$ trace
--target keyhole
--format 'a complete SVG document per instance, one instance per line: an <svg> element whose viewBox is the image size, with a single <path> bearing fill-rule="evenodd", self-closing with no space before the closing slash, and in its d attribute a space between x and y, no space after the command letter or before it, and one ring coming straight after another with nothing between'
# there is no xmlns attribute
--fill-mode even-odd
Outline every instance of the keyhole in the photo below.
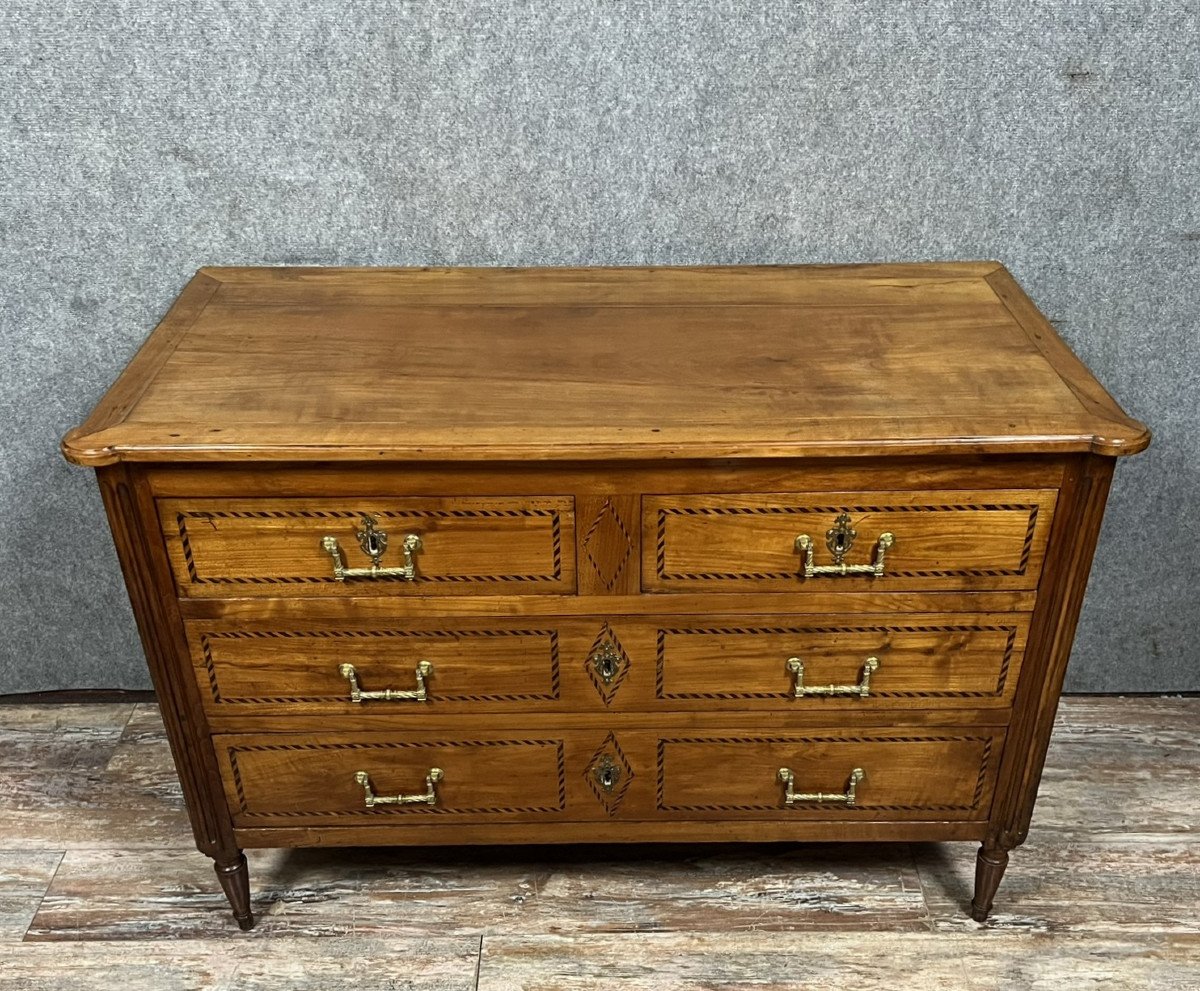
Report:
<svg viewBox="0 0 1200 991"><path fill-rule="evenodd" d="M837 533L835 539L836 549L840 552L845 550L845 535L842 533Z"/></svg>
<svg viewBox="0 0 1200 991"><path fill-rule="evenodd" d="M605 792L612 792L620 778L620 768L607 756L593 771L596 781Z"/></svg>
<svg viewBox="0 0 1200 991"><path fill-rule="evenodd" d="M592 663L596 671L607 686L612 683L617 673L620 661L619 657L610 643L605 643L592 658Z"/></svg>

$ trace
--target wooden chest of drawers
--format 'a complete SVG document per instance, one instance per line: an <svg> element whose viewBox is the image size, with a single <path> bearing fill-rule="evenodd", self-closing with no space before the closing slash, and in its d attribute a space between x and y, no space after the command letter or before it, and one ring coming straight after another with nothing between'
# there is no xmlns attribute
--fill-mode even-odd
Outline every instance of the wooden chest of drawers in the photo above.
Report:
<svg viewBox="0 0 1200 991"><path fill-rule="evenodd" d="M985 919L1009 854L1025 837L1115 458L1147 446L1147 429L1123 414L998 264L959 264L797 268L506 270L202 269L87 422L63 440L70 461L95 466L195 830L244 929L253 924L244 848L269 846L722 840L972 840L981 843L973 915Z"/></svg>

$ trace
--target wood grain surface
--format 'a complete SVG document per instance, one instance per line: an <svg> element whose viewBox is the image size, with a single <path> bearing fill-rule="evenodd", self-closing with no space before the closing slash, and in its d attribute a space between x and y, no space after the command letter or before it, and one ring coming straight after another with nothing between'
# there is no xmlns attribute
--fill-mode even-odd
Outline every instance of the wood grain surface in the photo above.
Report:
<svg viewBox="0 0 1200 991"><path fill-rule="evenodd" d="M455 270L203 269L89 421L64 439L65 455L80 464L101 465L120 459L152 461L302 459L370 460L767 457L880 453L1043 451L1136 452L1149 442L1147 429L1124 415L996 262L963 264L665 269Z"/></svg>
<svg viewBox="0 0 1200 991"><path fill-rule="evenodd" d="M643 587L648 591L771 591L832 586L843 590L876 587L887 590L1036 588L1057 498L1054 490L1014 490L998 487L980 491L950 490L771 493L730 495L646 496L643 501ZM893 534L882 576L800 575L802 559L795 542L798 536L807 535L815 546L813 561L817 568L835 563L826 545L827 533L844 514L857 535L844 560L847 565L873 565L882 533Z"/></svg>
<svg viewBox="0 0 1200 991"><path fill-rule="evenodd" d="M184 595L234 596L408 594L561 594L575 592L574 502L569 498L474 499L464 498L393 498L349 503L337 500L161 500L158 504L163 533L179 592ZM331 556L323 547L324 537L336 538L345 568L368 568L373 560L361 549L356 535L367 516L387 535L388 545L379 561L382 568L405 567L404 538L414 534L422 541L414 556L414 579L390 578L336 579Z"/></svg>
<svg viewBox="0 0 1200 991"><path fill-rule="evenodd" d="M320 716L323 728L356 728L373 718L399 728L450 713L670 713L683 711L792 713L871 712L893 709L1001 708L1011 705L1028 629L1028 616L1022 613L828 614L815 620L786 613L664 616L544 617L527 621L421 617L381 627L345 624L195 621L186 623L193 667L209 717L218 728L235 728L237 719L250 716ZM796 677L786 665L793 656L802 659L804 686L858 684L867 658L877 661L868 696L795 696ZM362 690L414 691L418 663L430 663L425 698L353 702L341 664L352 663ZM611 670L597 661L606 645L612 649Z"/></svg>

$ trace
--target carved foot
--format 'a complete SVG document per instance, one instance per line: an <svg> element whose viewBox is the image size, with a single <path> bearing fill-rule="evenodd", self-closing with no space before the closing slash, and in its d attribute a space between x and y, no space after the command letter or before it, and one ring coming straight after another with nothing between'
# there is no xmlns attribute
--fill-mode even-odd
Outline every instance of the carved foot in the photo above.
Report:
<svg viewBox="0 0 1200 991"><path fill-rule="evenodd" d="M993 900L1008 863L1009 855L1007 850L980 846L977 856L974 897L971 906L971 917L977 922L985 922L992 908Z"/></svg>
<svg viewBox="0 0 1200 991"><path fill-rule="evenodd" d="M224 861L217 859L214 863L214 869L223 890L232 908L234 917L242 931L248 931L254 926L255 920L251 910L247 861L243 853L239 850L236 859L232 861Z"/></svg>

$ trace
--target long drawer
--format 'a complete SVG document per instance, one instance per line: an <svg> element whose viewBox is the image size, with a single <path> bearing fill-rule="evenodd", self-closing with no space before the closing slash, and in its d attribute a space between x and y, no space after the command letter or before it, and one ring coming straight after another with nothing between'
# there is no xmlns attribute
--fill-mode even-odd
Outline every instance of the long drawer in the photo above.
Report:
<svg viewBox="0 0 1200 991"><path fill-rule="evenodd" d="M431 619L368 627L189 621L188 634L195 677L214 725L238 715L278 715L325 719L351 715L376 717L398 726L427 715L500 712L713 711L751 710L775 713L858 710L1001 708L1011 705L1028 633L1027 613L844 614L805 619L791 614L588 618L531 617L501 620Z"/></svg>
<svg viewBox="0 0 1200 991"><path fill-rule="evenodd" d="M987 818L1003 736L1001 728L946 727L916 731L813 729L800 732L773 732L750 726L714 733L672 733L639 728L615 733L567 729L514 733L407 734L403 733L220 735L214 739L235 826L371 825L436 821L454 823L611 820L686 821L718 819L923 821L977 821Z"/></svg>

